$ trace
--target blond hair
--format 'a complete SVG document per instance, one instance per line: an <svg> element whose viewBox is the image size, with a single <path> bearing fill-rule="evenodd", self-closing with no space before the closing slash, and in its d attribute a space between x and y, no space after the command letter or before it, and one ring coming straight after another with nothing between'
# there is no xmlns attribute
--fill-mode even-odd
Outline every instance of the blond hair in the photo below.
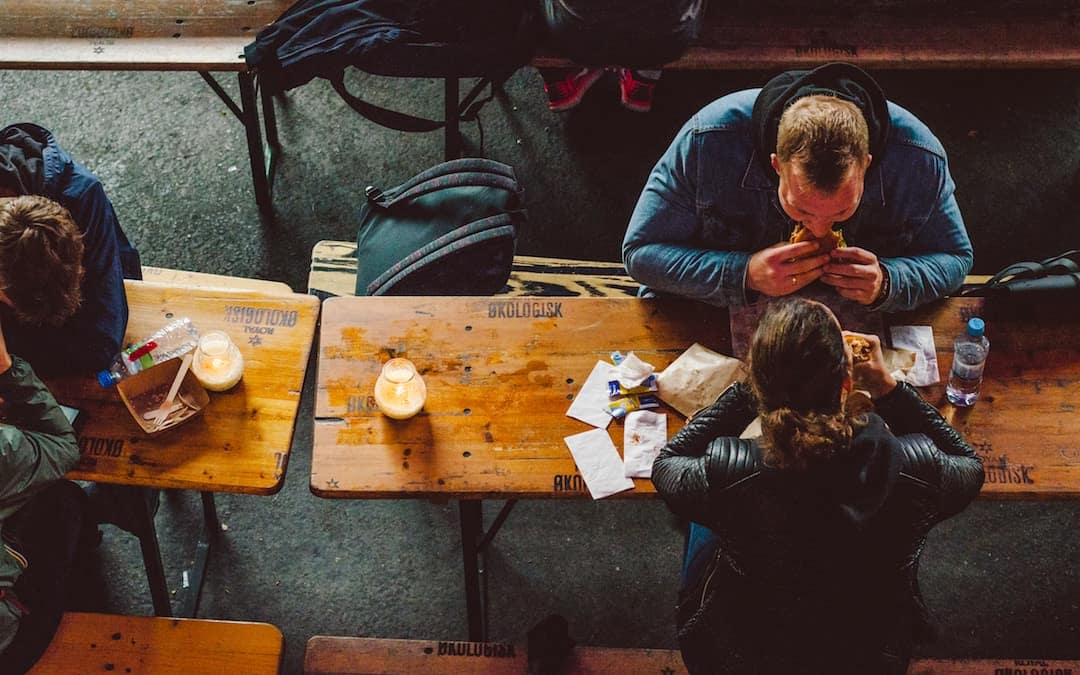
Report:
<svg viewBox="0 0 1080 675"><path fill-rule="evenodd" d="M831 96L816 94L798 99L785 109L779 121L776 153L780 162L796 162L811 185L826 192L831 192L838 188L852 167L864 165L869 155L869 129L862 112L853 103Z"/></svg>

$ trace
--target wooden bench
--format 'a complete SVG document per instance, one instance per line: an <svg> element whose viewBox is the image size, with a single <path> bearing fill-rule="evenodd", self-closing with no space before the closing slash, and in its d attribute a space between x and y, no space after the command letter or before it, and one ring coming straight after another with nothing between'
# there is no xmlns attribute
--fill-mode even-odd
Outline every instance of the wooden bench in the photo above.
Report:
<svg viewBox="0 0 1080 675"><path fill-rule="evenodd" d="M257 674L275 674L279 672L284 640L279 628L266 623L112 615L92 613L69 612L65 614L54 638L38 663L28 672L33 675L92 673L119 673L165 675L185 675L230 673Z"/></svg>
<svg viewBox="0 0 1080 675"><path fill-rule="evenodd" d="M188 286L194 288L224 290L249 290L275 294L291 294L292 290L285 282L231 276L155 267L142 266L143 281Z"/></svg>
<svg viewBox="0 0 1080 675"><path fill-rule="evenodd" d="M3 19L0 23L0 68L48 70L108 70L197 71L245 127L256 201L261 213L270 214L272 176L279 143L272 100L263 95L261 101L264 125L260 123L258 77L245 63L243 49L263 27L274 21L292 3L287 0L146 0L134 3L121 0L85 0L73 3L42 2L38 0L9 0L3 3ZM239 102L235 101L210 73L236 71L239 83ZM268 146L263 145L263 126Z"/></svg>
<svg viewBox="0 0 1080 675"><path fill-rule="evenodd" d="M572 296L636 296L639 284L626 274L624 266L620 263L523 256L515 256L510 279L500 295L522 296L531 295ZM324 240L317 243L313 249L308 284L308 292L321 298L354 295L357 266L356 243Z"/></svg>
<svg viewBox="0 0 1080 675"><path fill-rule="evenodd" d="M524 646L504 643L414 640L316 636L307 641L303 671L307 675L334 675L378 673L384 675L423 673L434 675L465 673L476 675L519 675L527 670L527 654ZM578 646L574 648L565 669L561 671L564 675L621 674L685 675L687 671L677 650ZM907 675L1080 675L1080 660L1004 659L917 659L910 664Z"/></svg>
<svg viewBox="0 0 1080 675"><path fill-rule="evenodd" d="M636 296L639 284L630 277L621 263L526 256L515 256L511 274L507 285L500 295L521 296L543 295L548 296ZM308 292L321 298L354 295L357 266L356 243L325 240L317 243L313 248L308 283ZM990 276L968 275L964 285L984 283Z"/></svg>
<svg viewBox="0 0 1080 675"><path fill-rule="evenodd" d="M945 3L857 3L837 0L827 3L787 3L786 8L768 1L752 3L714 3L709 6L701 36L679 59L663 66L667 69L710 70L765 69L810 67L838 59L874 69L978 68L1070 68L1080 66L1080 24L1075 3L1036 3L1014 0L983 2L956 0ZM568 59L540 53L533 61L538 67L563 67L573 65Z"/></svg>

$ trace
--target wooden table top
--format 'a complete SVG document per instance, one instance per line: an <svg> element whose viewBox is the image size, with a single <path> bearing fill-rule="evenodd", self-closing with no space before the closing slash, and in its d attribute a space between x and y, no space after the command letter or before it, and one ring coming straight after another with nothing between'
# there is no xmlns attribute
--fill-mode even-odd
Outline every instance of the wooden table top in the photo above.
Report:
<svg viewBox="0 0 1080 675"><path fill-rule="evenodd" d="M597 360L607 360L612 351L633 352L661 371L695 341L722 353L731 353L727 311L685 301L626 298L331 298L324 303L320 341L311 488L317 496L336 498L411 497L446 498L588 498L588 493L562 438L593 428L564 414ZM944 400L944 384L923 388L923 394L961 430L987 463L987 478L982 495L994 498L1080 497L1080 362L1080 324L1041 328L1028 320L987 319L991 349L981 399L973 408L959 412ZM370 395L382 363L392 356L407 356L417 365L429 389L426 408L412 420L394 421L379 414ZM962 330L965 318L984 312L983 299L951 299L921 310L891 317L890 323L933 325L942 377L951 367L952 338ZM617 497L648 497L655 494L651 481L635 479L635 488ZM684 417L667 407L669 435L682 427ZM622 425L614 421L608 428L616 447L622 448Z"/></svg>
<svg viewBox="0 0 1080 675"><path fill-rule="evenodd" d="M242 382L227 392L209 392L210 403L199 416L154 436L143 432L122 402L115 388L102 389L91 374L46 379L59 402L81 409L85 418L78 437L83 457L70 478L155 487L270 495L280 490L288 462L301 391L319 310L317 298L301 294L203 288L129 280L126 284L130 312L126 343L143 339L174 318L189 316L201 332L218 329L230 335L246 360Z"/></svg>

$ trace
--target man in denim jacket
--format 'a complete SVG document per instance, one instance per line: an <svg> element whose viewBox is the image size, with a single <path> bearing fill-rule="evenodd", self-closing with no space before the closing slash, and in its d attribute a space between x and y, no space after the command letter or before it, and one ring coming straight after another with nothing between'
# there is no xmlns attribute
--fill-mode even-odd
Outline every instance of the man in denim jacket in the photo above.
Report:
<svg viewBox="0 0 1080 675"><path fill-rule="evenodd" d="M815 282L826 284L841 296L875 310L894 311L910 309L956 291L971 268L973 253L957 203L944 149L929 129L910 112L886 100L875 80L851 64L831 63L810 71L788 71L771 80L761 89L732 92L703 108L682 129L653 170L635 208L623 244L623 259L630 274L643 285L642 294L679 294L721 306L750 304L762 298L789 295ZM848 247L830 250L819 242L835 227L842 232ZM800 224L816 239L792 244L788 239Z"/></svg>

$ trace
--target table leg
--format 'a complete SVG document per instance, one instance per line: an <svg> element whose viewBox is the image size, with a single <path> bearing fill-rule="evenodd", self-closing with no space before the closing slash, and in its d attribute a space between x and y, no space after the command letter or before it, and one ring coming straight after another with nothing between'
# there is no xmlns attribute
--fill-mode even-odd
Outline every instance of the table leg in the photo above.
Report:
<svg viewBox="0 0 1080 675"><path fill-rule="evenodd" d="M459 99L460 93L458 77L446 77L444 87L444 111L445 116L444 139L444 160L450 161L461 157L462 142L459 122L460 108Z"/></svg>
<svg viewBox="0 0 1080 675"><path fill-rule="evenodd" d="M482 500L460 500L459 507L468 626L468 637L470 641L484 641L486 637L483 615L483 600L481 592L479 556L480 552L479 545L483 532Z"/></svg>
<svg viewBox="0 0 1080 675"><path fill-rule="evenodd" d="M139 540L155 614L159 616L174 616L172 608L153 516L150 505L145 497L138 500L142 508L136 508L139 525L137 536ZM138 488L144 492L146 488Z"/></svg>
<svg viewBox="0 0 1080 675"><path fill-rule="evenodd" d="M240 92L241 105L248 146L254 192L257 205L261 214L268 217L273 216L271 188L266 152L264 148L260 126L256 88L253 73L240 71L238 75Z"/></svg>
<svg viewBox="0 0 1080 675"><path fill-rule="evenodd" d="M195 563L189 575L185 570L185 593L181 606L180 616L190 618L196 617L209 556L212 545L217 539L221 530L213 494L212 492L201 491L204 520L196 550Z"/></svg>

